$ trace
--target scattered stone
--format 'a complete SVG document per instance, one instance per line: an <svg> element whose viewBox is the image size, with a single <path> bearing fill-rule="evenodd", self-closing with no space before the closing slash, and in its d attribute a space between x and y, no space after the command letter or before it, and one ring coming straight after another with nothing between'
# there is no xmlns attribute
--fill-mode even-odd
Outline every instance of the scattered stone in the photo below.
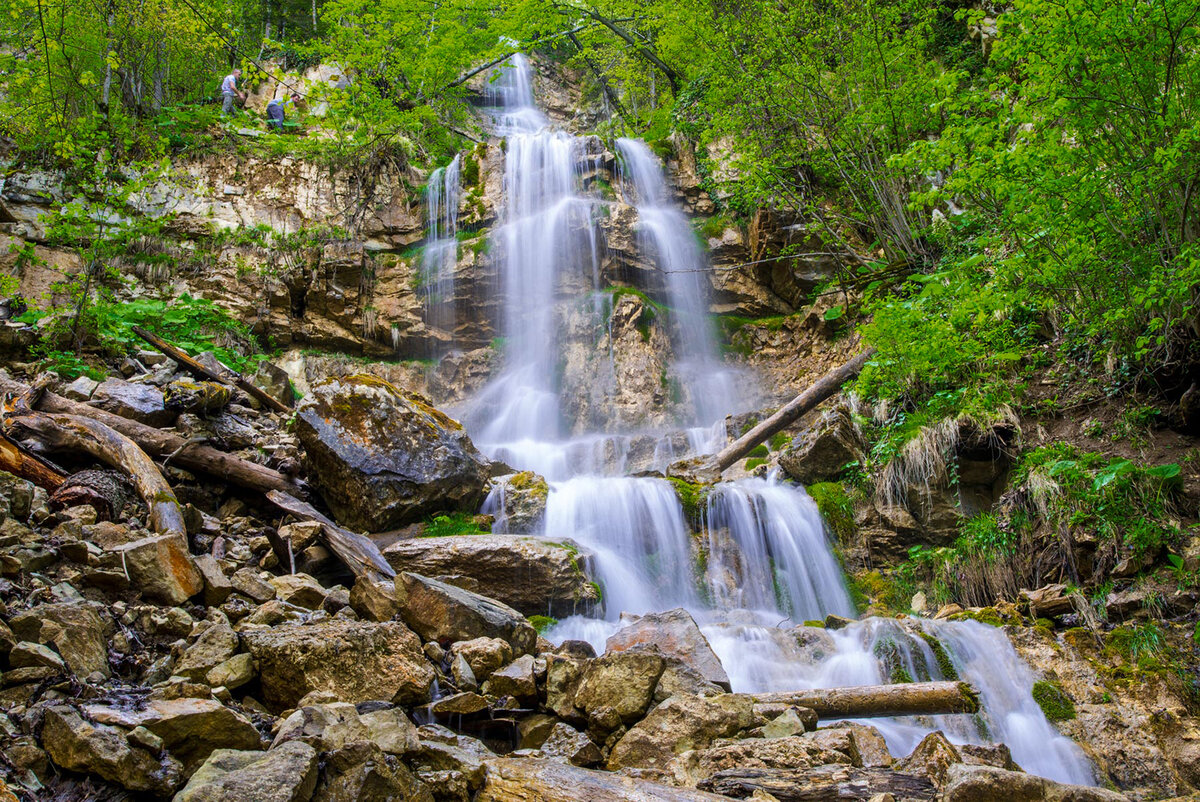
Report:
<svg viewBox="0 0 1200 802"><path fill-rule="evenodd" d="M108 663L106 628L98 615L90 606L79 604L53 604L35 607L10 619L9 623L15 636L20 640L53 646L73 673L80 677L87 677L95 672L107 677L112 674Z"/></svg>
<svg viewBox="0 0 1200 802"><path fill-rule="evenodd" d="M949 742L941 731L935 731L926 736L918 745L909 756L897 764L897 771L928 777L936 786L941 787L946 779L948 770L951 766L962 762L962 758L956 747Z"/></svg>
<svg viewBox="0 0 1200 802"><path fill-rule="evenodd" d="M172 605L181 604L204 589L203 579L192 558L182 537L174 534L147 537L117 546L112 550L121 557L121 564L133 584L146 599Z"/></svg>
<svg viewBox="0 0 1200 802"><path fill-rule="evenodd" d="M227 386L210 381L197 381L190 379L178 379L169 383L163 390L164 403L166 408L176 413L190 413L206 417L216 414L229 405L232 399L232 392Z"/></svg>
<svg viewBox="0 0 1200 802"><path fill-rule="evenodd" d="M223 749L215 751L174 798L174 802L286 802L302 802L311 798L318 780L318 755L313 747L298 741L292 741L266 752L229 750Z"/></svg>
<svg viewBox="0 0 1200 802"><path fill-rule="evenodd" d="M510 696L523 701L537 699L537 687L534 667L535 661L532 655L523 655L508 665L491 673L484 687L486 693L497 697Z"/></svg>
<svg viewBox="0 0 1200 802"><path fill-rule="evenodd" d="M272 578L269 583L274 586L278 598L288 603L309 609L316 610L322 607L325 597L325 592L322 586L312 577L306 574L289 574Z"/></svg>
<svg viewBox="0 0 1200 802"><path fill-rule="evenodd" d="M98 382L85 375L81 375L64 387L61 392L62 396L71 400L85 402L89 400L99 386Z"/></svg>
<svg viewBox="0 0 1200 802"><path fill-rule="evenodd" d="M276 588L261 576L259 572L251 568L242 568L234 573L231 580L234 590L248 597L257 603L263 604L276 598Z"/></svg>
<svg viewBox="0 0 1200 802"><path fill-rule="evenodd" d="M191 680L201 680L214 668L230 659L237 653L239 645L238 635L226 625L215 625L207 628L192 645L188 647L175 666L173 673Z"/></svg>
<svg viewBox="0 0 1200 802"><path fill-rule="evenodd" d="M479 681L486 680L492 673L512 660L513 652L508 642L499 638L480 637L474 639L453 643L450 650L452 655L461 655L469 665L474 676Z"/></svg>
<svg viewBox="0 0 1200 802"><path fill-rule="evenodd" d="M507 802L518 800L593 800L609 802L728 802L728 798L700 791L674 787L644 779L582 768L547 760L498 758L485 763L486 779L474 802Z"/></svg>
<svg viewBox="0 0 1200 802"><path fill-rule="evenodd" d="M650 706L658 680L666 664L660 655L638 652L620 652L606 655L588 663L582 674L574 699L574 706L588 714L603 707L611 707L624 722L630 723L642 717Z"/></svg>
<svg viewBox="0 0 1200 802"><path fill-rule="evenodd" d="M252 656L248 653L238 654L215 666L205 674L205 682L212 687L223 687L231 691L240 688L253 680L257 674Z"/></svg>
<svg viewBox="0 0 1200 802"><path fill-rule="evenodd" d="M476 592L515 608L524 615L546 615L562 617L594 609L601 601L588 570L590 556L571 541L552 542L544 538L507 535L468 535L434 538L420 538L399 541L385 549L384 556L398 573L408 572L431 577L454 575L471 579L477 583Z"/></svg>
<svg viewBox="0 0 1200 802"><path fill-rule="evenodd" d="M233 591L233 585L213 556L205 554L193 558L194 563L201 576L203 582L204 602L207 606L216 607L224 603Z"/></svg>
<svg viewBox="0 0 1200 802"><path fill-rule="evenodd" d="M843 404L834 407L822 414L816 423L796 436L779 457L780 467L795 480L805 485L836 480L841 477L847 463L864 460L865 444L848 407Z"/></svg>
<svg viewBox="0 0 1200 802"><path fill-rule="evenodd" d="M369 740L377 745L386 753L396 755L403 755L416 751L419 745L416 727L400 708L388 708L361 714L361 720L367 729Z"/></svg>
<svg viewBox="0 0 1200 802"><path fill-rule="evenodd" d="M561 759L575 766L588 767L599 765L603 760L603 755L598 747L583 733L564 723L558 723L553 728L546 740L540 747L541 754L551 759Z"/></svg>
<svg viewBox="0 0 1200 802"><path fill-rule="evenodd" d="M762 737L768 739L800 735L815 727L817 719L815 712L806 708L799 708L792 706L763 726L762 731Z"/></svg>
<svg viewBox="0 0 1200 802"><path fill-rule="evenodd" d="M337 702L302 706L281 723L277 734L272 744L272 749L289 741L300 740L323 752L341 749L349 744L369 740L368 729L359 716L356 708L353 704Z"/></svg>
<svg viewBox="0 0 1200 802"><path fill-rule="evenodd" d="M30 642L20 642L15 645L9 653L8 660L11 668L37 667L46 667L60 671L66 671L66 664L58 654L44 645Z"/></svg>
<svg viewBox="0 0 1200 802"><path fill-rule="evenodd" d="M946 802L980 802L984 800L1001 800L1011 802L1129 802L1126 796L1106 789L1064 784L1023 772L1009 771L995 767L958 764L948 767L944 791L940 798Z"/></svg>
<svg viewBox="0 0 1200 802"><path fill-rule="evenodd" d="M391 802L398 799L407 802L434 802L434 795L403 763L387 754L379 746L369 743L359 743L328 755L325 763L323 777L313 797L314 802ZM439 792L445 790L439 785Z"/></svg>

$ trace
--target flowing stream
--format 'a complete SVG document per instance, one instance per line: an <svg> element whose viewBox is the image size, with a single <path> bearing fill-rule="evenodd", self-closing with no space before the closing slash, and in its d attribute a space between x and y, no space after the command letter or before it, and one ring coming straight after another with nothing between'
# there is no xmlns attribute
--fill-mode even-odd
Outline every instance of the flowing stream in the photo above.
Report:
<svg viewBox="0 0 1200 802"><path fill-rule="evenodd" d="M602 653L606 638L620 627L620 616L684 607L695 617L729 674L735 692L775 691L961 677L977 688L984 706L980 714L874 720L896 757L907 755L925 734L939 728L955 742L1005 742L1024 769L1063 782L1092 784L1094 773L1078 747L1049 724L1031 695L1034 677L1000 630L978 623L866 618L837 631L797 625L832 614L854 617L855 610L817 509L803 489L768 477L719 483L690 522L672 484L665 479L621 475L638 438L629 433L568 434L558 367L563 334L560 311L564 299L577 303L600 294L600 239L596 213L606 201L584 190L582 176L602 157L603 147L594 137L576 137L554 129L533 101L531 64L518 54L503 69L490 90L494 134L505 139L504 197L500 224L493 234L504 304L504 367L461 413L476 444L489 456L547 477L551 489L542 528L546 537L573 539L595 554L595 572L605 594L603 615L563 619L546 634L551 640L586 639ZM723 366L714 341L705 288L703 251L685 216L674 206L660 163L642 142L623 138L616 143L621 167L620 195L637 209L639 244L664 276L676 371L690 400L684 445L666 436L652 442L657 468L687 453L709 453L726 438L723 417L751 402L745 380ZM433 177L445 186L429 202L449 203L449 169ZM436 231L453 240L453 222ZM502 508L494 497L484 509Z"/></svg>

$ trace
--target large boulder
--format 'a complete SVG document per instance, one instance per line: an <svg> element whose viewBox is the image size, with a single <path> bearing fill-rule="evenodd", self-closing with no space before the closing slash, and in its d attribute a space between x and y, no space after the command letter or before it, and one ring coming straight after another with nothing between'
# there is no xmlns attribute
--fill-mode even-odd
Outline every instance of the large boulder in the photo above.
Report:
<svg viewBox="0 0 1200 802"><path fill-rule="evenodd" d="M517 655L533 652L537 637L536 631L519 612L497 601L449 584L411 573L402 573L397 578L397 591L401 598L401 618L426 641L436 641L445 645L481 637L498 638L508 643Z"/></svg>
<svg viewBox="0 0 1200 802"><path fill-rule="evenodd" d="M622 722L631 723L641 718L651 706L658 683L666 664L662 657L653 653L631 652L618 652L589 661L583 669L574 697L574 706L588 715L593 715L605 708L610 708Z"/></svg>
<svg viewBox="0 0 1200 802"><path fill-rule="evenodd" d="M170 794L182 779L180 764L166 755L159 761L147 751L130 745L123 730L114 726L88 722L73 708L62 705L46 708L42 736L46 751L55 764L67 770L95 775L133 791L151 792L161 796Z"/></svg>
<svg viewBox="0 0 1200 802"><path fill-rule="evenodd" d="M298 741L291 741L267 752L227 750L216 750L174 798L174 802L244 802L249 799L258 802L304 802L312 797L318 778L318 753L311 745Z"/></svg>
<svg viewBox="0 0 1200 802"><path fill-rule="evenodd" d="M843 472L848 463L863 460L865 451L863 440L847 407L839 405L824 413L815 424L797 435L779 458L780 465L787 474L802 484L809 484L837 479Z"/></svg>
<svg viewBox="0 0 1200 802"><path fill-rule="evenodd" d="M1128 796L1104 789L1058 783L1035 775L988 766L957 764L950 767L947 773L946 782L941 799L945 802L990 802L997 799L1006 802L1128 802Z"/></svg>
<svg viewBox="0 0 1200 802"><path fill-rule="evenodd" d="M258 731L246 717L212 699L183 697L172 699L153 699L139 709L113 707L101 704L87 704L82 711L96 723L118 725L129 728L142 727L161 740L164 747L184 764L185 774L194 771L216 749L256 750L262 746Z"/></svg>
<svg viewBox="0 0 1200 802"><path fill-rule="evenodd" d="M677 658L699 672L704 679L730 691L730 680L716 654L690 614L681 607L665 612L645 615L614 633L606 642L606 653L649 648Z"/></svg>
<svg viewBox="0 0 1200 802"><path fill-rule="evenodd" d="M544 478L530 470L495 478L489 502L492 508L484 511L495 514L494 532L526 534L539 531L543 522L550 487Z"/></svg>
<svg viewBox="0 0 1200 802"><path fill-rule="evenodd" d="M608 764L610 770L627 767L665 770L677 755L686 751L705 749L717 739L730 737L756 724L752 698L735 693L716 697L674 696L661 703L625 734L612 750Z"/></svg>
<svg viewBox="0 0 1200 802"><path fill-rule="evenodd" d="M325 761L322 778L313 798L314 802L390 802L402 800L406 802L434 802L434 795L400 760L387 754L374 744L360 743L330 754Z"/></svg>
<svg viewBox="0 0 1200 802"><path fill-rule="evenodd" d="M92 607L84 604L59 603L38 606L15 616L8 622L17 640L44 644L53 646L71 671L81 678L97 671L106 678L111 675L107 653L107 632L103 621Z"/></svg>
<svg viewBox="0 0 1200 802"><path fill-rule="evenodd" d="M381 699L407 704L428 702L435 675L422 650L419 638L401 622L370 623L333 620L315 624L282 626L243 633L245 644L259 665L265 702L280 708L294 707L303 696L314 690L329 691L340 701L353 703Z"/></svg>
<svg viewBox="0 0 1200 802"><path fill-rule="evenodd" d="M310 475L341 524L374 532L390 529L437 511L449 509L475 510L483 497L490 464L474 447L462 426L431 406L426 400L375 377L358 375L326 381L314 387L297 409L297 433L305 449Z"/></svg>
<svg viewBox="0 0 1200 802"><path fill-rule="evenodd" d="M432 538L419 538L399 541L384 550L384 556L397 572L407 571L425 576L462 576L473 580L479 593L504 603L525 615L548 615L560 618L590 611L600 603L600 596L586 571L590 556L582 553L571 541L555 542L543 538L506 535L467 535Z"/></svg>
<svg viewBox="0 0 1200 802"><path fill-rule="evenodd" d="M106 411L150 426L161 427L169 425L177 414L166 407L163 391L149 384L127 382L119 379L110 378L101 383L91 396L89 403Z"/></svg>
<svg viewBox="0 0 1200 802"><path fill-rule="evenodd" d="M172 605L178 605L204 590L204 581L188 550L187 544L182 536L168 534L147 537L117 546L112 550L120 555L123 568L128 574L131 582L146 599Z"/></svg>
<svg viewBox="0 0 1200 802"><path fill-rule="evenodd" d="M475 802L503 802L563 800L595 800L599 802L646 802L651 799L660 802L729 802L727 797L687 789L677 788L646 780L605 772L586 769L551 761L527 759L493 759L484 763L486 772L483 787L474 798Z"/></svg>

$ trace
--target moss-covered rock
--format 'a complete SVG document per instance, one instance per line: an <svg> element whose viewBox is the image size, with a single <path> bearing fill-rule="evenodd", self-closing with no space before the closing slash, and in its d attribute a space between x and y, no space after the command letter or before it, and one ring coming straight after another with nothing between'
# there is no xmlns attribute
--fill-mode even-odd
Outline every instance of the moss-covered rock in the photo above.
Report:
<svg viewBox="0 0 1200 802"><path fill-rule="evenodd" d="M1040 680L1034 684L1032 692L1033 698L1041 708L1047 719L1053 722L1072 720L1076 718L1076 711L1074 703L1057 682L1046 680Z"/></svg>

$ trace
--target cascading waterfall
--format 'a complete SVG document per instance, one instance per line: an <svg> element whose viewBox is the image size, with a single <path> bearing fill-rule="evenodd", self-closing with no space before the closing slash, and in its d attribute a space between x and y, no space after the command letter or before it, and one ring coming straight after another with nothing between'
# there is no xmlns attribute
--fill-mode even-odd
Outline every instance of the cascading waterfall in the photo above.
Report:
<svg viewBox="0 0 1200 802"><path fill-rule="evenodd" d="M623 138L617 140L625 186L630 189L638 215L638 232L644 250L653 255L660 272L664 274L668 301L678 335L680 359L674 364L688 391L698 424L708 424L744 407L752 395L737 386L738 377L719 359L704 286L704 263L696 233L680 210L670 205L665 177L659 163L646 145L638 140Z"/></svg>
<svg viewBox="0 0 1200 802"><path fill-rule="evenodd" d="M550 481L542 535L554 539L571 538L592 552L605 603L602 617L564 619L546 634L553 639L584 638L601 650L625 613L639 614L684 606L697 619L738 691L788 690L941 678L955 672L978 689L983 707L981 714L874 720L895 754L906 755L926 733L939 728L957 742L1003 741L1026 770L1072 784L1093 782L1090 766L1077 746L1052 728L1030 695L1034 678L1001 631L978 623L867 619L835 631L797 625L832 613L852 617L854 608L816 506L803 489L768 478L723 482L712 489L699 511L701 535L694 535L672 485L665 479L618 476L638 438L604 432L567 439L556 383L557 298L572 286L584 294L598 291L597 232L591 216L600 200L583 194L578 166L588 147L586 140L553 130L533 102L530 65L523 56L514 56L490 90L495 133L506 138L503 212L496 238L504 303L505 367L466 409L465 419L474 439L485 452L519 469L538 471ZM703 454L726 437L723 416L751 400L720 361L710 329L703 280L704 257L685 217L671 206L661 167L643 143L621 139L622 195L636 204L640 242L662 274L675 333L676 370L686 383L695 416L683 450ZM678 440L665 436L648 450L659 468L681 455ZM504 512L494 493L484 508Z"/></svg>
<svg viewBox="0 0 1200 802"><path fill-rule="evenodd" d="M422 262L427 320L430 326L444 333L448 341L452 341L455 324L454 282L458 256L457 227L458 210L460 199L460 176L461 156L456 156L448 166L436 169L430 176L426 189L426 206L428 218L428 236Z"/></svg>

